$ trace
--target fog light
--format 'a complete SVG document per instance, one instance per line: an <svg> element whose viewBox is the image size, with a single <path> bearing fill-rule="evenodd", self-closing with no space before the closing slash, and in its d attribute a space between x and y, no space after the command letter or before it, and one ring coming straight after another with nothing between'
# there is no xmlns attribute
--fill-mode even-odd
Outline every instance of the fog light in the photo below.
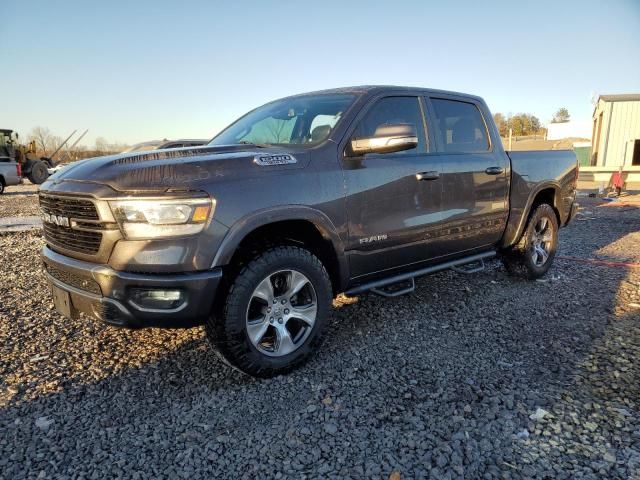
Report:
<svg viewBox="0 0 640 480"><path fill-rule="evenodd" d="M174 309L179 307L184 301L184 296L182 291L178 290L139 289L132 289L131 294L131 301L139 307L147 309Z"/></svg>

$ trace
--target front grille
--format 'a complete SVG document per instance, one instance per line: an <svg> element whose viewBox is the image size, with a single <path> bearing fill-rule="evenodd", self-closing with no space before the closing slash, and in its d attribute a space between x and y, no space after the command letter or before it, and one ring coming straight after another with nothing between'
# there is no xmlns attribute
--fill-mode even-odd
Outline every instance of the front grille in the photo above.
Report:
<svg viewBox="0 0 640 480"><path fill-rule="evenodd" d="M48 243L63 249L81 253L94 255L98 253L102 238L102 233L92 231L76 230L66 227L60 226L46 222L44 222L43 226L45 238Z"/></svg>
<svg viewBox="0 0 640 480"><path fill-rule="evenodd" d="M92 200L67 196L59 196L40 193L39 198L40 207L47 220L47 216L57 217L55 222L45 221L43 225L44 233L47 243L54 247L83 254L94 255L98 253L102 239L102 234L99 230L104 229L100 223L91 223L99 220L98 212ZM73 226L83 228L83 230L78 230Z"/></svg>
<svg viewBox="0 0 640 480"><path fill-rule="evenodd" d="M74 227L77 228L85 229L98 230L103 230L107 228L107 224L95 223L86 222L78 221L74 221Z"/></svg>
<svg viewBox="0 0 640 480"><path fill-rule="evenodd" d="M44 264L47 271L51 276L65 284L82 290L101 295L101 290L99 285L95 280L80 276L72 272L61 270L52 265Z"/></svg>
<svg viewBox="0 0 640 480"><path fill-rule="evenodd" d="M87 199L81 199L68 197L54 196L40 193L39 197L39 201L42 211L46 213L71 218L78 219L99 220L98 212L93 202Z"/></svg>

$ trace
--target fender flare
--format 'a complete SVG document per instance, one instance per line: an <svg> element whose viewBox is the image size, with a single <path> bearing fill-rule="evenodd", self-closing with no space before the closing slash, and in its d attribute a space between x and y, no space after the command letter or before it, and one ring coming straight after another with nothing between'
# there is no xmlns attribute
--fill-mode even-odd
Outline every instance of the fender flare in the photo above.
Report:
<svg viewBox="0 0 640 480"><path fill-rule="evenodd" d="M345 254L344 244L338 233L338 230L326 214L314 208L302 205L286 205L262 209L243 217L232 225L222 241L210 268L220 267L228 264L242 241L246 236L256 229L280 221L294 221L298 220L307 221L315 226L323 238L331 243L338 261L338 276L340 281L339 290L345 285L348 277L348 263Z"/></svg>
<svg viewBox="0 0 640 480"><path fill-rule="evenodd" d="M505 248L512 246L519 240L525 228L535 199L542 190L551 189L554 191L554 204L550 205L558 212L558 206L561 202L560 195L561 188L557 181L546 181L546 182L538 184L529 192L522 214L518 220L511 221L511 215L513 215L513 211L511 212L504 238L503 237L502 247ZM513 224L517 221L517 225Z"/></svg>

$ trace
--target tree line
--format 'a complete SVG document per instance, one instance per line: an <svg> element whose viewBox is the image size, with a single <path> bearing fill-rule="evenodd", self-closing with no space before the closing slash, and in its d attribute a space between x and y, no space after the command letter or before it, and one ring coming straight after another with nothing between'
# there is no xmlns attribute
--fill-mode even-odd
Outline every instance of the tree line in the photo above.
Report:
<svg viewBox="0 0 640 480"><path fill-rule="evenodd" d="M113 143L109 142L103 137L97 137L93 146L79 145L71 146L74 142L73 138L65 145L61 148L57 155L60 159L69 160L75 160L116 153L123 151L128 145L121 143ZM57 150L61 146L64 141L63 137L54 134L46 127L37 126L33 128L27 136L27 143L34 141L37 155L47 157Z"/></svg>
<svg viewBox="0 0 640 480"><path fill-rule="evenodd" d="M546 129L542 125L539 119L534 115L527 113L519 113L515 115L510 114L507 116L501 113L495 113L493 117L501 136L506 138L509 134L509 129L512 129L512 135L517 136L542 135L546 134ZM551 123L563 123L570 121L570 114L566 108L560 108L552 118Z"/></svg>
<svg viewBox="0 0 640 480"><path fill-rule="evenodd" d="M545 131L541 124L540 120L534 115L526 113L521 113L514 115L506 116L501 113L495 113L493 117L501 137L508 137L510 128L514 136L543 135Z"/></svg>

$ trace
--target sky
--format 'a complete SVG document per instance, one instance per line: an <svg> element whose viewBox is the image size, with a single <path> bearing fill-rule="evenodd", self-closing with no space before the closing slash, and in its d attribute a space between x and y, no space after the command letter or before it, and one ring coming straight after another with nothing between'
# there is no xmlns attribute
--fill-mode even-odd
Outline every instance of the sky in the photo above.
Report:
<svg viewBox="0 0 640 480"><path fill-rule="evenodd" d="M111 143L132 143L165 138L209 138L250 109L274 99L296 93L334 87L367 84L409 85L459 91L483 96L493 113L533 113L546 124L558 108L566 107L574 120L591 120L593 95L613 93L640 93L640 0L581 0L521 2L481 1L374 0L272 1L89 1L3 0L0 9L0 57L3 100L0 106L0 128L11 128L25 136L36 126L48 127L52 133L65 138L72 130L90 129L82 144L92 145L99 136Z"/></svg>

